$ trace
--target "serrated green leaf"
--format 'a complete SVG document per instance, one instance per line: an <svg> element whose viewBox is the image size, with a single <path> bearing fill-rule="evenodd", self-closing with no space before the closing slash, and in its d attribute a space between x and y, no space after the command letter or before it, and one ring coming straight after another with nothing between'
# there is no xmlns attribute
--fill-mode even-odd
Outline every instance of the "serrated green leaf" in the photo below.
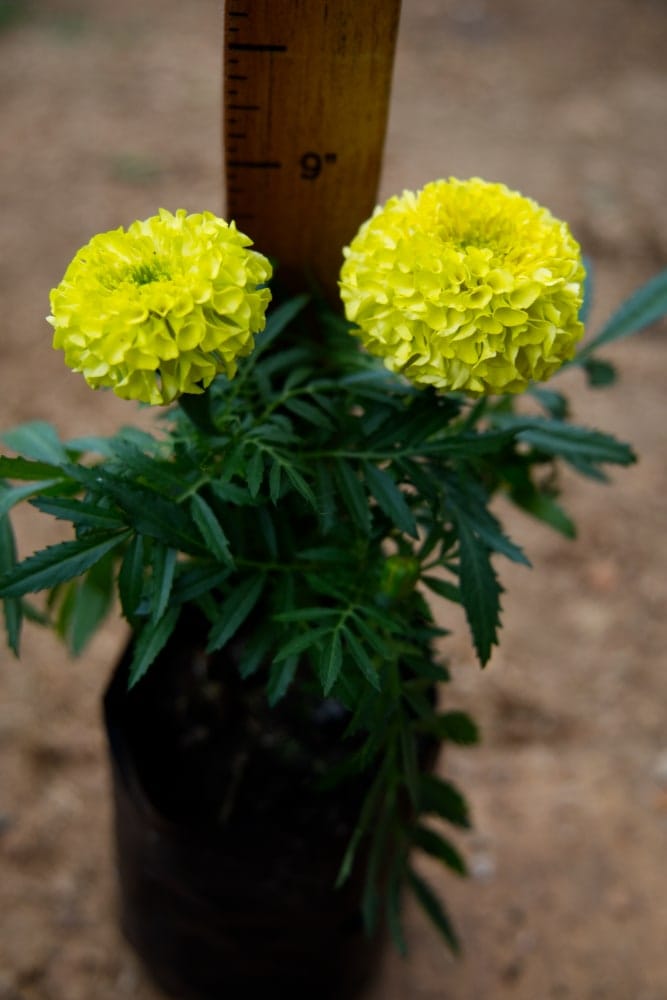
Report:
<svg viewBox="0 0 667 1000"><path fill-rule="evenodd" d="M220 607L217 618L210 631L207 652L212 652L223 647L233 637L255 607L262 593L265 583L265 578L263 574L257 574L243 579Z"/></svg>
<svg viewBox="0 0 667 1000"><path fill-rule="evenodd" d="M3 602L3 613L8 646L18 658L20 650L20 638L23 614L21 598L5 598ZM4 516L0 518L0 577L12 572L16 564L16 548L14 534L8 517Z"/></svg>
<svg viewBox="0 0 667 1000"><path fill-rule="evenodd" d="M267 689L267 697L270 707L274 707L285 695L295 676L299 661L298 655L291 655L279 662L274 661L270 673Z"/></svg>
<svg viewBox="0 0 667 1000"><path fill-rule="evenodd" d="M414 894L416 899L426 914L441 934L453 952L457 954L460 952L460 945L452 924L441 902L428 885L414 869L409 869L407 879L408 883Z"/></svg>
<svg viewBox="0 0 667 1000"><path fill-rule="evenodd" d="M615 341L641 330L667 314L667 270L664 270L651 279L622 304L594 338L582 348L574 361L579 362L604 345Z"/></svg>
<svg viewBox="0 0 667 1000"><path fill-rule="evenodd" d="M75 527L81 527L105 530L119 530L126 526L117 512L103 508L99 505L85 502L74 499L54 497L40 497L31 501L32 506L58 519L70 521Z"/></svg>
<svg viewBox="0 0 667 1000"><path fill-rule="evenodd" d="M133 620L143 596L144 584L144 558L145 552L144 539L142 535L136 534L131 539L124 555L118 577L119 596L124 617L129 621Z"/></svg>
<svg viewBox="0 0 667 1000"><path fill-rule="evenodd" d="M179 572L172 588L172 598L175 604L184 604L195 600L204 594L208 594L218 589L230 575L231 569L226 567L221 568L219 563L207 563L200 565L191 565ZM177 564L177 572L179 569L179 564Z"/></svg>
<svg viewBox="0 0 667 1000"><path fill-rule="evenodd" d="M460 792L449 782L432 774L421 774L420 779L420 812L436 814L454 825L464 828L470 828L470 822L467 804Z"/></svg>
<svg viewBox="0 0 667 1000"><path fill-rule="evenodd" d="M252 675L267 662L270 651L276 640L275 631L268 622L263 622L264 627L256 630L244 640L242 656L240 657L239 668L240 676L244 679Z"/></svg>
<svg viewBox="0 0 667 1000"><path fill-rule="evenodd" d="M536 418L517 433L517 439L547 453L561 456L570 461L581 461L585 463L610 463L624 465L632 464L636 459L632 450L628 444L616 440L613 436L596 430L545 419Z"/></svg>
<svg viewBox="0 0 667 1000"><path fill-rule="evenodd" d="M330 418L317 406L298 398L294 397L286 400L285 407L310 424L328 431L333 428L333 424Z"/></svg>
<svg viewBox="0 0 667 1000"><path fill-rule="evenodd" d="M152 553L151 620L156 623L163 615L169 602L173 583L177 556L176 550L155 542L152 547Z"/></svg>
<svg viewBox="0 0 667 1000"><path fill-rule="evenodd" d="M128 536L129 532L121 532L110 536L95 536L84 540L68 541L50 546L29 557L0 579L0 597L19 597L29 593L52 588L85 572L108 552L120 545Z"/></svg>
<svg viewBox="0 0 667 1000"><path fill-rule="evenodd" d="M253 498L258 495L261 485L264 473L264 458L262 452L257 448L251 456L246 468L246 479L249 492Z"/></svg>
<svg viewBox="0 0 667 1000"><path fill-rule="evenodd" d="M132 688L146 672L168 641L173 632L178 621L181 608L172 606L159 621L149 620L142 628L135 643L129 675L128 687Z"/></svg>
<svg viewBox="0 0 667 1000"><path fill-rule="evenodd" d="M148 536L191 555L207 555L206 548L196 527L184 509L177 504L145 486L130 485L99 466L94 469L87 469L80 466L69 466L67 470L71 477L96 494L110 497L125 515L123 519L140 534Z"/></svg>
<svg viewBox="0 0 667 1000"><path fill-rule="evenodd" d="M297 492L302 496L311 507L317 510L317 502L314 493L302 475L290 464L285 464L284 468L288 479Z"/></svg>
<svg viewBox="0 0 667 1000"><path fill-rule="evenodd" d="M324 695L328 695L336 683L342 667L342 645L339 629L330 633L323 644L317 663L317 668Z"/></svg>
<svg viewBox="0 0 667 1000"><path fill-rule="evenodd" d="M234 562L229 546L229 542L225 533L210 505L198 494L194 494L191 499L191 511L193 519L199 530L203 539L211 553L225 565L232 567Z"/></svg>
<svg viewBox="0 0 667 1000"><path fill-rule="evenodd" d="M279 663L283 661L291 655L298 655L302 653L307 649L317 644L327 635L331 633L331 626L321 626L316 628L306 630L293 637L279 649L274 658L273 663Z"/></svg>
<svg viewBox="0 0 667 1000"><path fill-rule="evenodd" d="M500 596L502 589L492 566L487 546L476 537L465 518L458 517L457 521L460 549L460 587L462 601L480 662L484 666L490 657L492 646L498 642L497 633L500 623Z"/></svg>
<svg viewBox="0 0 667 1000"><path fill-rule="evenodd" d="M348 629L344 629L344 638L351 656L364 677L376 690L380 690L381 686L377 668L375 667L362 644L353 632Z"/></svg>
<svg viewBox="0 0 667 1000"><path fill-rule="evenodd" d="M429 575L421 576L421 581L430 589L440 596L455 603L461 603L461 593L459 587L448 581Z"/></svg>
<svg viewBox="0 0 667 1000"><path fill-rule="evenodd" d="M364 463L364 473L367 487L387 517L402 531L414 538L418 537L417 526L413 515L404 496L388 472L369 463Z"/></svg>
<svg viewBox="0 0 667 1000"><path fill-rule="evenodd" d="M412 841L415 845L426 853L440 861L453 871L462 876L467 875L467 867L461 854L450 842L430 827L419 825L411 830Z"/></svg>
<svg viewBox="0 0 667 1000"><path fill-rule="evenodd" d="M370 511L362 485L350 464L344 460L339 460L335 466L335 475L342 499L353 520L361 531L365 534L369 533L371 521Z"/></svg>
<svg viewBox="0 0 667 1000"><path fill-rule="evenodd" d="M281 482L282 470L281 465L277 460L273 460L271 464L269 476L269 485L270 497L273 504L277 503L281 494Z"/></svg>
<svg viewBox="0 0 667 1000"><path fill-rule="evenodd" d="M0 439L12 449L26 458L57 465L68 462L68 456L55 428L51 424L41 421L32 421L18 426L0 434Z"/></svg>
<svg viewBox="0 0 667 1000"><path fill-rule="evenodd" d="M308 607L310 608L298 608L274 614L273 620L283 622L293 622L320 621L325 618L335 618L340 616L339 610L335 608Z"/></svg>

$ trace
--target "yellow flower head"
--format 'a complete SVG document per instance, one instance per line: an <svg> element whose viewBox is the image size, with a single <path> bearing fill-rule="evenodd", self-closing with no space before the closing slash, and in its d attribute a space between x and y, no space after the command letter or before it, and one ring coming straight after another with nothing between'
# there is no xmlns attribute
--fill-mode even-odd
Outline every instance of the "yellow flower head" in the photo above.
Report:
<svg viewBox="0 0 667 1000"><path fill-rule="evenodd" d="M474 394L520 392L533 380L545 380L571 357L584 328L577 318L583 297L584 270L579 247L565 223L554 218L545 208L500 184L475 178L464 181L453 179L431 182L418 193L404 192L377 209L345 250L340 285L347 318L358 326L357 334L371 354L381 357L389 370L404 373L413 383Z"/></svg>
<svg viewBox="0 0 667 1000"><path fill-rule="evenodd" d="M263 285L271 276L271 266L264 256L249 249L250 239L210 212L189 215L182 209L173 214L163 209L157 216L94 237L72 260L60 284L51 292L49 321L55 329L53 347L64 350L67 366L83 374L91 388L109 387L120 397L155 404L167 404L183 393L202 393L219 372L234 377L238 359L252 352L255 334L263 329L270 292Z"/></svg>

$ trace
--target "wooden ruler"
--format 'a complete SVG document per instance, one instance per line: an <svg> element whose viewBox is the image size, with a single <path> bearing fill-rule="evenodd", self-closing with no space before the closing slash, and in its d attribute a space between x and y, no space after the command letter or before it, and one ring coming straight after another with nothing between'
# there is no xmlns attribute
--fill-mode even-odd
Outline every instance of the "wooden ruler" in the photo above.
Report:
<svg viewBox="0 0 667 1000"><path fill-rule="evenodd" d="M227 0L225 12L224 123L226 215L254 240L257 249L278 259L281 277L292 287L303 287L312 277L333 298L343 248L375 206L387 116L400 0Z"/></svg>

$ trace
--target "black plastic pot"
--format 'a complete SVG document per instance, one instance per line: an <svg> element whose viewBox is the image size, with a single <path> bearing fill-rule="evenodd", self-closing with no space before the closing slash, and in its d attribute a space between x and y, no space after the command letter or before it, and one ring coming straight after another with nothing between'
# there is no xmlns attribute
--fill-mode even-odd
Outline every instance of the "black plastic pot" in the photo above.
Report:
<svg viewBox="0 0 667 1000"><path fill-rule="evenodd" d="M339 757L344 718L336 703L310 703L287 698L279 711L268 712L258 689L239 680L234 651L224 651L211 660L200 651L198 619L185 615L171 641L147 675L131 692L127 692L128 649L117 667L105 697L104 709L111 756L120 893L120 916L123 932L160 986L182 1000L245 1000L273 998L347 1000L360 996L377 969L382 951L382 934L370 941L364 933L359 905L363 872L358 870L341 890L333 889L337 872L357 816L363 781L323 793L318 779Z"/></svg>

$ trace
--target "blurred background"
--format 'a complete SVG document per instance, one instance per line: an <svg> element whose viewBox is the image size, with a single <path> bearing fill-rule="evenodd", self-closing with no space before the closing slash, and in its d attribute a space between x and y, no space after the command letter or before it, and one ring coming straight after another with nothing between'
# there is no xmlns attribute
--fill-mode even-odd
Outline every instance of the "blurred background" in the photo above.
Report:
<svg viewBox="0 0 667 1000"><path fill-rule="evenodd" d="M441 765L469 796L475 827L461 842L473 875L466 884L428 864L423 869L443 891L463 942L464 958L453 961L421 915L408 908L409 959L389 955L373 1000L564 1000L663 1000L667 995L667 624L665 324L607 351L622 373L614 388L590 391L576 372L563 377L577 419L631 441L641 457L638 466L614 473L610 487L565 477L565 504L580 525L575 544L502 507L498 510L535 569L498 564L506 587L502 645L483 674L475 664L463 623L443 606L441 623L455 630L441 649L453 667L448 705L470 709L483 726L481 747L448 752ZM158 207L222 210L220 119L222 10L219 0L114 0L0 0L0 427L28 419L51 419L65 435L109 430L135 417L131 405L89 390L49 348L48 295L74 252L95 233L153 214ZM504 181L567 219L595 265L594 329L633 288L667 265L667 77L664 66L667 14L665 0L404 0L381 197L447 175ZM82 659L72 664L51 636L30 629L20 664L0 650L0 1000L156 1000L156 994L115 929L106 763L99 720L99 700L125 632L112 621ZM21 547L25 553L57 537L56 529L21 514Z"/></svg>

